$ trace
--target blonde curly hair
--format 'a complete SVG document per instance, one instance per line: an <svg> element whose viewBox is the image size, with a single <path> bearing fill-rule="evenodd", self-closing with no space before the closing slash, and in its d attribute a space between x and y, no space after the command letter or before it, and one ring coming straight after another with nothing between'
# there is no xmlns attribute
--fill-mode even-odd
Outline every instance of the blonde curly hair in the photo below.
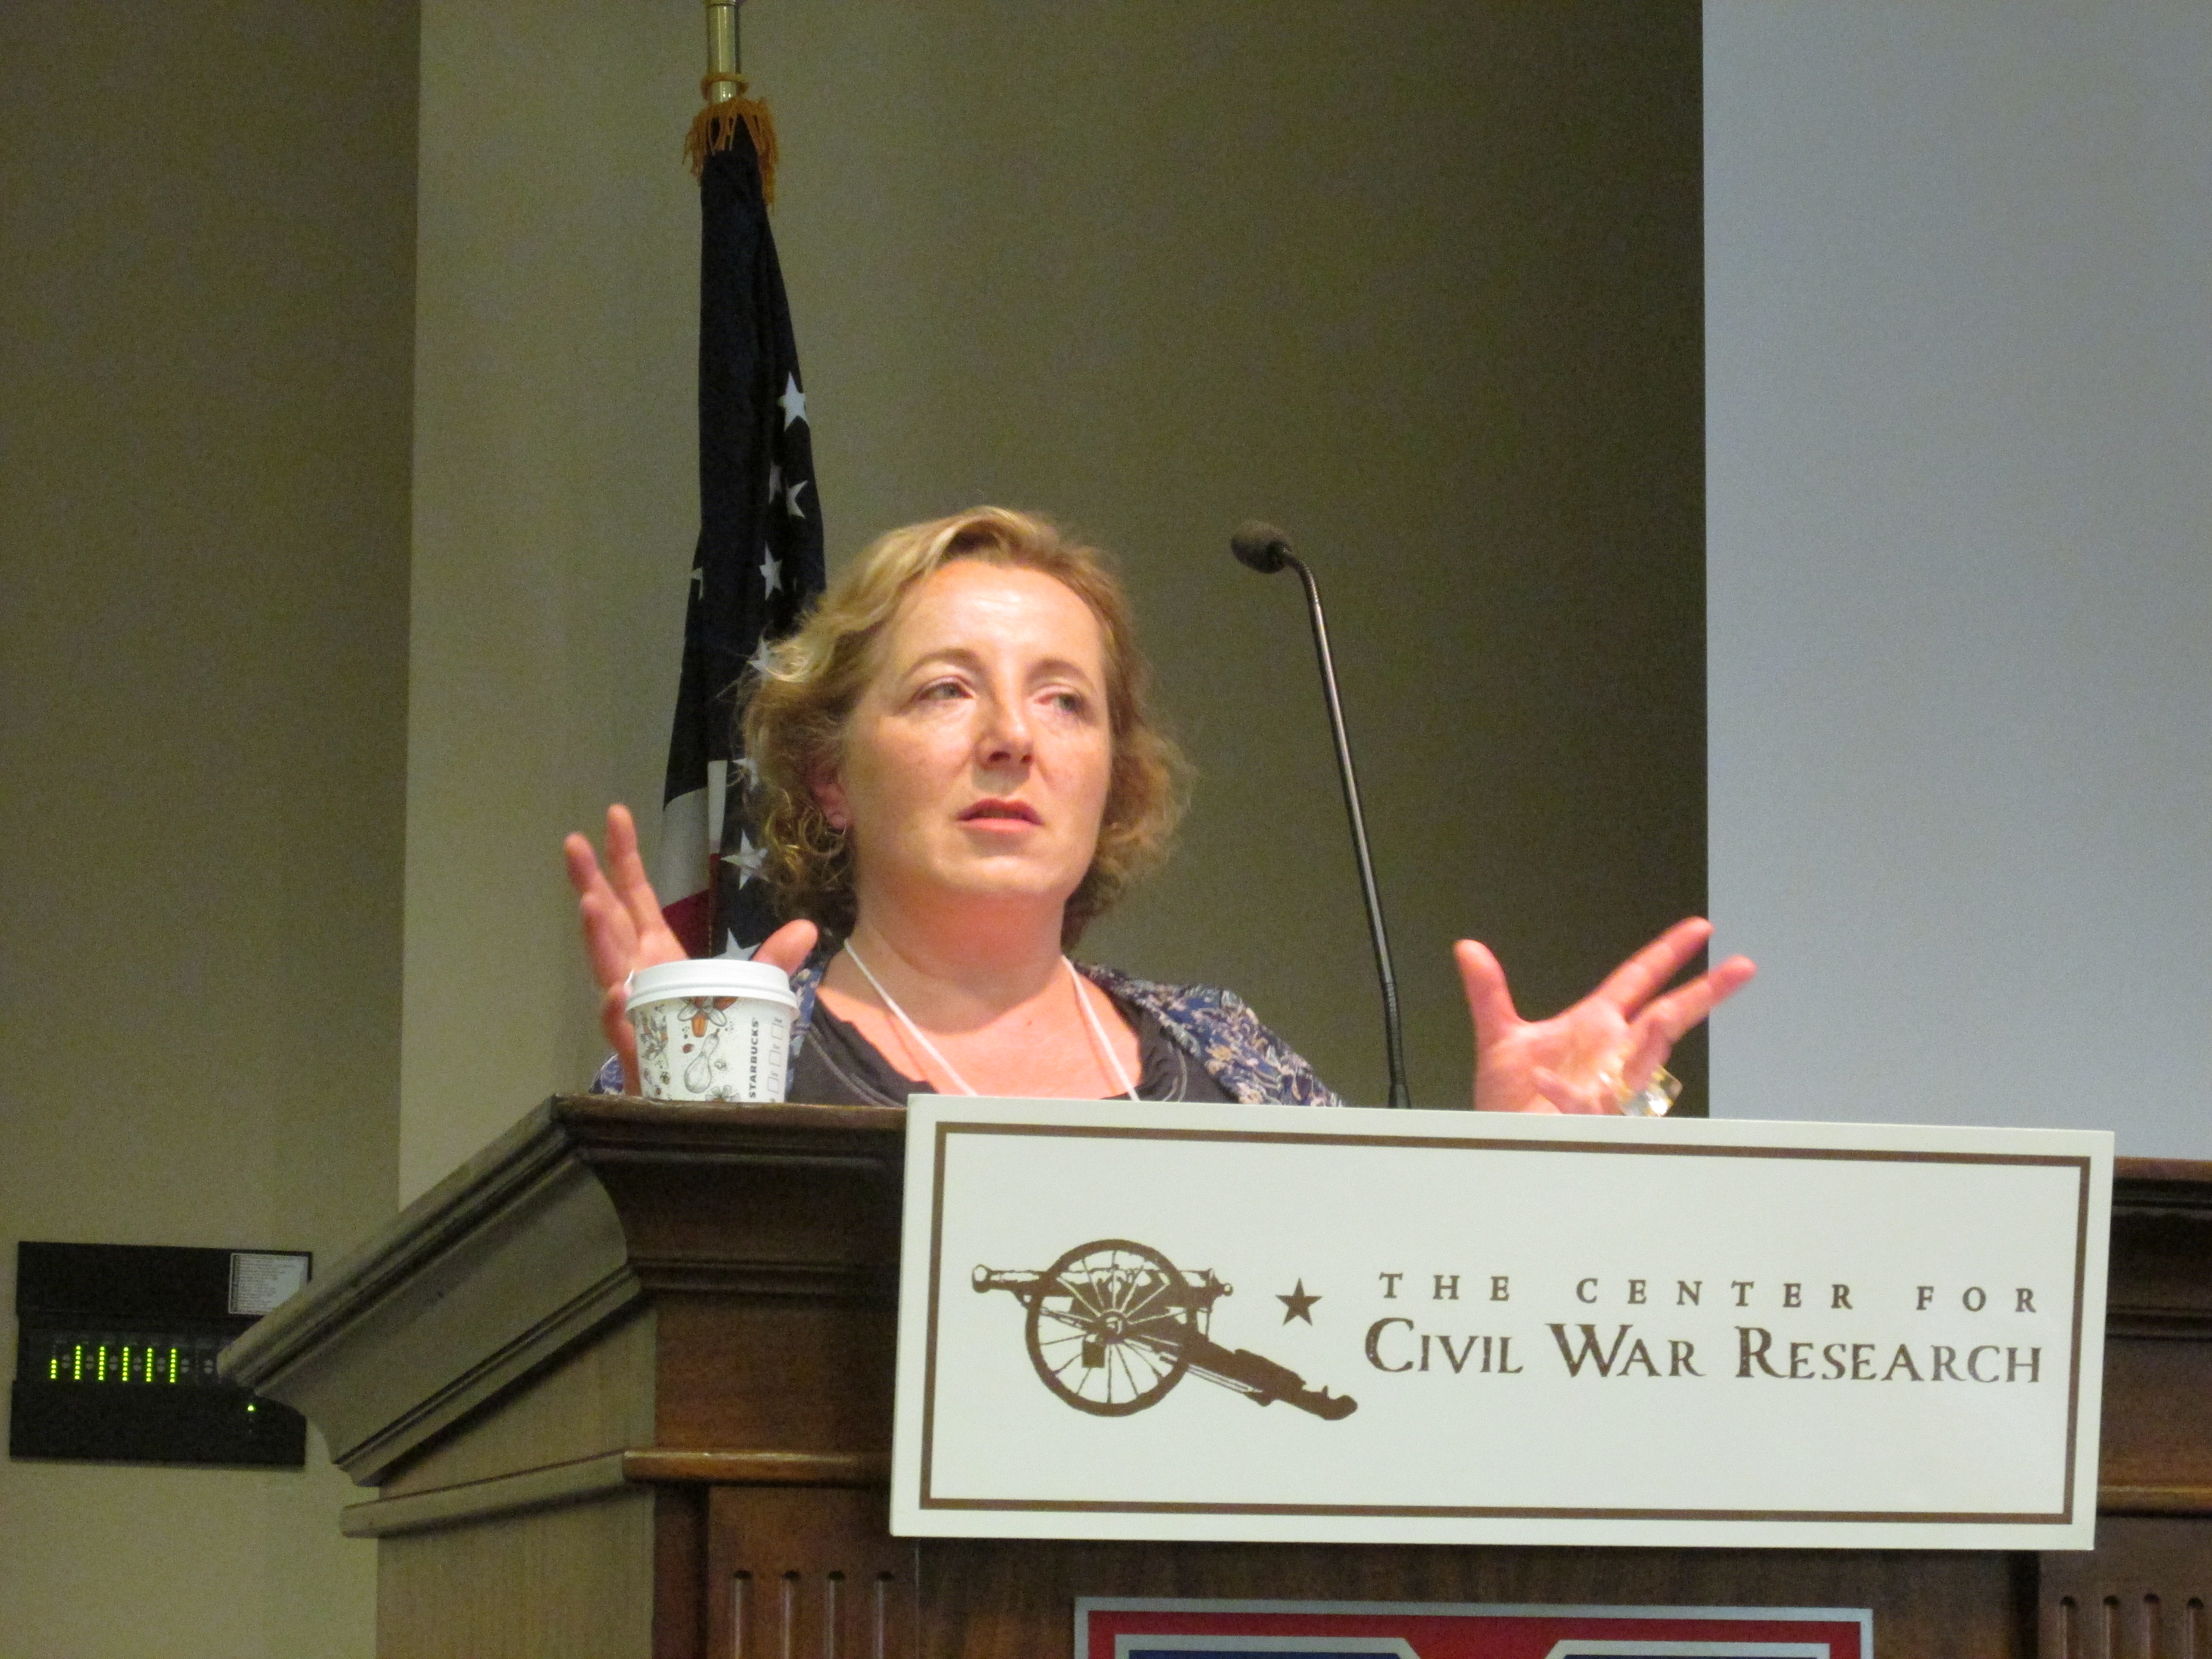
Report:
<svg viewBox="0 0 2212 1659"><path fill-rule="evenodd" d="M979 507L953 516L894 530L879 538L814 605L797 631L770 647L761 671L741 689L741 737L757 772L756 818L764 836L767 875L784 915L812 919L832 938L842 938L854 924L856 906L851 836L830 823L816 797L814 784L839 769L850 715L877 666L876 646L910 589L941 567L960 558L1035 570L1057 580L1084 600L1102 629L1113 757L1109 788L1092 863L1063 912L1062 941L1067 946L1164 855L1183 807L1188 763L1148 708L1149 671L1135 645L1130 605L1105 556L1040 516L996 507Z"/></svg>

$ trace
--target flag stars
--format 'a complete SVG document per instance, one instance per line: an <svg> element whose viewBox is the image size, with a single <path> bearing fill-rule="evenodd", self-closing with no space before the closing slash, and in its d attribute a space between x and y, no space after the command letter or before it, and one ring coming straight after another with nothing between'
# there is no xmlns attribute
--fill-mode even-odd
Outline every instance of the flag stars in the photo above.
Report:
<svg viewBox="0 0 2212 1659"><path fill-rule="evenodd" d="M783 412L785 428L806 418L805 397L799 386L794 374L787 374L786 389L777 400Z"/></svg>
<svg viewBox="0 0 2212 1659"><path fill-rule="evenodd" d="M773 510L778 501L781 499L789 517L804 520L805 511L799 504L799 493L810 486L811 479L799 478L786 483L780 463L771 462L769 477L766 500L769 509ZM799 399L803 419L803 395Z"/></svg>
<svg viewBox="0 0 2212 1659"><path fill-rule="evenodd" d="M770 550L763 547L763 558L758 568L764 583L764 596L778 592L781 586L781 564Z"/></svg>
<svg viewBox="0 0 2212 1659"><path fill-rule="evenodd" d="M748 660L748 668L757 677L765 678L769 672L771 659L769 641L764 635L757 642L755 649Z"/></svg>
<svg viewBox="0 0 2212 1659"><path fill-rule="evenodd" d="M721 854L721 861L738 872L738 883L740 890L753 879L761 875L765 864L766 852L750 841L749 834L741 832L739 849L736 853Z"/></svg>

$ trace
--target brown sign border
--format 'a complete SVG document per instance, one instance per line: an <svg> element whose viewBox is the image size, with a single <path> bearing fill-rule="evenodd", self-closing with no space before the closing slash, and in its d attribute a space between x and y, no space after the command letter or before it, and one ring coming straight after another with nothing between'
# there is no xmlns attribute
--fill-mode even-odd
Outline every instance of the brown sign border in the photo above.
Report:
<svg viewBox="0 0 2212 1659"><path fill-rule="evenodd" d="M2041 1526L2069 1524L2075 1518L2075 1478L2092 1159L2087 1156L1916 1152L1831 1148L1740 1147L1486 1137L1431 1137L1316 1131L1236 1130L941 1121L935 1126L931 1159L931 1230L918 1508L921 1510L1050 1513L1195 1514L1467 1519L1973 1524ZM932 1495L945 1162L951 1137L956 1133L1024 1137L1412 1147L1482 1152L1540 1152L1610 1156L1733 1157L1748 1158L1981 1164L2072 1168L2077 1173L2076 1229L2063 1508L2050 1513L2000 1512L1607 1509L1563 1506L1401 1505L1198 1503L941 1498Z"/></svg>

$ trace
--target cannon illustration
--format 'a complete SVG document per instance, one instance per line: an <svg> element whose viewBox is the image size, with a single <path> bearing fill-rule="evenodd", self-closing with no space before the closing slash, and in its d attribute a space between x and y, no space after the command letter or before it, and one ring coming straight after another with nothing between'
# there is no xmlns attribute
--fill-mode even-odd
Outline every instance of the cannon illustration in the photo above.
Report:
<svg viewBox="0 0 2212 1659"><path fill-rule="evenodd" d="M1039 1377L1051 1392L1078 1410L1102 1416L1124 1416L1153 1406L1187 1374L1194 1374L1265 1406L1279 1400L1331 1422L1352 1413L1355 1400L1310 1389L1297 1372L1254 1352L1222 1347L1207 1335L1213 1304L1233 1291L1210 1269L1187 1274L1151 1246L1123 1239L1101 1239L1072 1248L1043 1272L975 1268L972 1282L976 1291L1007 1291L1024 1304L1026 1349Z"/></svg>

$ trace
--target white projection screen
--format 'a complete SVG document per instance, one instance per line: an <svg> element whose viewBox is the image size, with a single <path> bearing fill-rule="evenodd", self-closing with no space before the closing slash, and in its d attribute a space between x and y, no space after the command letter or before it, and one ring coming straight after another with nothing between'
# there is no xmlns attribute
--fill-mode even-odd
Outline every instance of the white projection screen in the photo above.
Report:
<svg viewBox="0 0 2212 1659"><path fill-rule="evenodd" d="M2009 0L1907 6L1855 0L1707 0L1705 56L1710 629L1711 902L1723 948L1753 954L1764 977L1715 1023L1713 1107L1719 1115L2111 1127L2123 1155L2212 1158L2212 8L2195 0L2085 5Z"/></svg>

